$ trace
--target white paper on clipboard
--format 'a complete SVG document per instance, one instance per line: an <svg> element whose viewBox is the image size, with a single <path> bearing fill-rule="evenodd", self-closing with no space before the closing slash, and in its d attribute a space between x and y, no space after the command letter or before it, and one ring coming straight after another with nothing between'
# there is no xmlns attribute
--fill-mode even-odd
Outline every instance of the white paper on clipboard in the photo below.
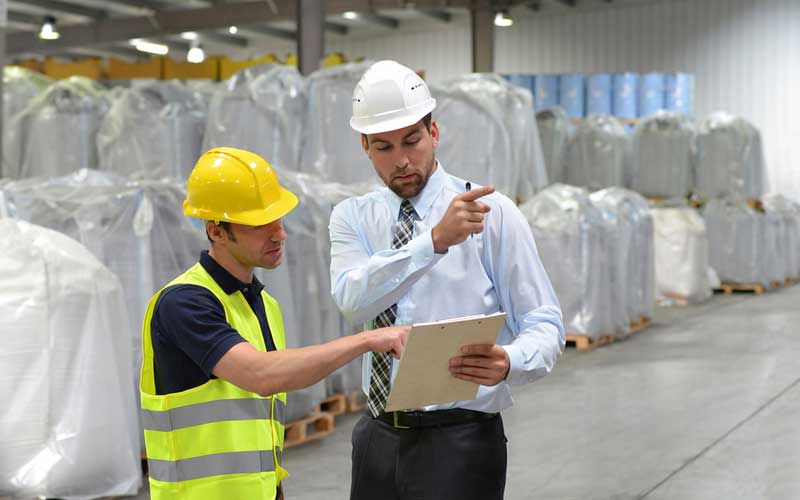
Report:
<svg viewBox="0 0 800 500"><path fill-rule="evenodd" d="M413 325L409 333L386 406L385 411L396 411L456 401L476 399L479 385L453 377L449 371L449 360L459 354L462 346L472 344L494 344L506 317L506 313L496 313L491 315L474 316Z"/></svg>

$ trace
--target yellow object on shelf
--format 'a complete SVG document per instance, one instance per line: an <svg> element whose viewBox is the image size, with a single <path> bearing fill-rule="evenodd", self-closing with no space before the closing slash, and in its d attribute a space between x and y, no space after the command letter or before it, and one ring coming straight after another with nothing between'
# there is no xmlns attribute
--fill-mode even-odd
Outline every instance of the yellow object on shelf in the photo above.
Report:
<svg viewBox="0 0 800 500"><path fill-rule="evenodd" d="M276 63L280 62L274 54L270 54L259 58L242 60L233 60L223 56L220 60L220 79L224 80L241 70L250 67L263 64Z"/></svg>
<svg viewBox="0 0 800 500"><path fill-rule="evenodd" d="M29 60L17 61L13 65L25 68L34 71L38 72L43 73L44 70L42 61L34 59L27 59Z"/></svg>
<svg viewBox="0 0 800 500"><path fill-rule="evenodd" d="M219 57L208 57L204 62L200 63L178 62L168 57L164 57L164 64L163 79L209 79L216 80L219 78L220 66L220 61Z"/></svg>
<svg viewBox="0 0 800 500"><path fill-rule="evenodd" d="M347 60L343 53L337 52L327 54L323 59L322 66L326 68L332 67L346 63Z"/></svg>
<svg viewBox="0 0 800 500"><path fill-rule="evenodd" d="M82 76L96 80L101 80L104 76L100 59L93 58L71 61L65 61L52 58L47 58L44 64L44 72L46 75L56 79L61 79L73 76Z"/></svg>
<svg viewBox="0 0 800 500"><path fill-rule="evenodd" d="M159 79L163 77L164 69L164 58L158 56L142 61L128 62L124 60L112 57L108 60L107 69L107 78L110 80L122 80L140 78L154 78Z"/></svg>
<svg viewBox="0 0 800 500"><path fill-rule="evenodd" d="M298 63L297 56L296 54L287 54L285 64L289 66L292 66L297 67Z"/></svg>

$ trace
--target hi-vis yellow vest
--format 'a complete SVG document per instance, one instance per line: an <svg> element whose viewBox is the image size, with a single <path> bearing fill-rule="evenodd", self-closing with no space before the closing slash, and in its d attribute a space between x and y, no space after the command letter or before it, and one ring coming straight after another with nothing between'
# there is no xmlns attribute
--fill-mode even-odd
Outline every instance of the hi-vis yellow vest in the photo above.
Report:
<svg viewBox="0 0 800 500"><path fill-rule="evenodd" d="M150 495L153 500L248 500L275 499L277 485L289 473L279 465L284 436L286 393L279 393L266 398L240 388L222 379L213 379L200 386L181 392L163 395L156 395L153 350L151 336L151 322L156 302L163 291L170 286L181 284L199 285L211 291L223 305L228 323L259 351L267 351L257 317L240 291L227 295L199 263L161 289L151 300L143 321L143 360L140 385L142 416L150 480ZM276 300L262 291L269 326L277 349L285 349L284 329L279 306Z"/></svg>

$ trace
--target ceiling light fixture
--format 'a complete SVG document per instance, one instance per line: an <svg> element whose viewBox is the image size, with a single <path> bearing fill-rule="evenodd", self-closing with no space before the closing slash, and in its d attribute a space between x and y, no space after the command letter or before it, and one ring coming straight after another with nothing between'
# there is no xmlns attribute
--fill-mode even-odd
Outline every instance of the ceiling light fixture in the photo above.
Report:
<svg viewBox="0 0 800 500"><path fill-rule="evenodd" d="M144 40L138 39L133 39L129 41L138 51L159 55L165 55L168 53L169 49L167 45L150 42Z"/></svg>
<svg viewBox="0 0 800 500"><path fill-rule="evenodd" d="M191 63L202 63L205 59L205 54L203 50L198 43L194 43L190 49L187 54L187 61Z"/></svg>
<svg viewBox="0 0 800 500"><path fill-rule="evenodd" d="M232 34L237 34L238 30L237 26L230 26L228 29L229 33Z"/></svg>
<svg viewBox="0 0 800 500"><path fill-rule="evenodd" d="M358 18L358 13L357 13L353 11L347 11L342 14L345 19L354 20Z"/></svg>
<svg viewBox="0 0 800 500"><path fill-rule="evenodd" d="M513 19L510 18L507 10L503 11L499 11L496 15L494 21L494 25L500 27L509 27L513 25Z"/></svg>
<svg viewBox="0 0 800 500"><path fill-rule="evenodd" d="M184 32L180 35L182 39L193 41L198 39L198 34L195 32Z"/></svg>
<svg viewBox="0 0 800 500"><path fill-rule="evenodd" d="M45 40L55 40L60 38L60 33L56 29L55 25L56 21L53 16L45 16L42 26L38 35L39 38Z"/></svg>

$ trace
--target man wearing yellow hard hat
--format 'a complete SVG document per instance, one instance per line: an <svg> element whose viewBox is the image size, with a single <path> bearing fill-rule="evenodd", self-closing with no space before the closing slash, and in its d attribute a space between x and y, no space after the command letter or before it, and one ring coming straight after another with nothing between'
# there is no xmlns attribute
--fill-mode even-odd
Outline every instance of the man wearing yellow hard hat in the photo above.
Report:
<svg viewBox="0 0 800 500"><path fill-rule="evenodd" d="M204 153L195 166L188 181L184 214L204 220L211 248L201 254L199 262L155 294L149 303L143 323L143 358L140 393L152 499L209 500L249 499L270 500L283 497L281 480L289 475L281 466L287 392L310 386L366 351L387 352L399 357L408 328L384 328L314 346L286 350L280 307L253 275L254 267L272 269L281 264L283 242L286 237L280 220L299 203L296 196L281 186L273 169L262 157L250 152L221 146Z"/></svg>

